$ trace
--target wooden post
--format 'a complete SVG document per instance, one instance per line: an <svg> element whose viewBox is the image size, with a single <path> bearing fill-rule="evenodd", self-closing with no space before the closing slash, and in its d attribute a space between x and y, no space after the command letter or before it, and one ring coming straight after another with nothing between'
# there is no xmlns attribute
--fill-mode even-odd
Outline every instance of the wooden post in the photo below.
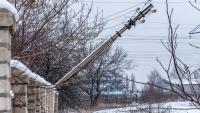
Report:
<svg viewBox="0 0 200 113"><path fill-rule="evenodd" d="M8 11L4 9L0 9L0 113L10 113L12 112L11 97L10 93L11 89L10 76L10 62L9 64L11 57L11 35L15 29L15 22L14 15Z"/></svg>

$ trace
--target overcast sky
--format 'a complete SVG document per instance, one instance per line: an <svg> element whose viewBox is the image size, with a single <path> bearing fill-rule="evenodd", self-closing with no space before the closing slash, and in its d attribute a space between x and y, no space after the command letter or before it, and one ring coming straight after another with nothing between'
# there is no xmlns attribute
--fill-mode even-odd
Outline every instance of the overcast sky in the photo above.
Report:
<svg viewBox="0 0 200 113"><path fill-rule="evenodd" d="M142 24L137 24L136 28L133 28L125 33L123 35L114 45L122 47L128 54L130 59L134 60L134 64L138 66L130 70L127 74L129 75L134 72L137 81L145 82L150 71L156 68L162 75L164 77L166 76L158 63L157 64L156 57L158 57L166 66L169 59L168 54L164 47L161 43L161 39L166 42L167 36L167 29L168 23L167 25L166 9L165 0L153 0L152 3L157 11L158 13L152 14L145 18L146 22ZM179 23L178 38L179 38L178 43L178 54L179 58L183 60L185 63L194 68L200 66L200 50L199 50L188 45L191 43L196 45L200 45L200 37L197 35L193 35L192 39L190 39L188 33L200 23L200 13L189 4L188 0L169 0L170 7L174 9L173 18L173 22L175 27ZM94 8L98 8L99 11L103 10L103 14L105 18L105 21L110 20L105 28L109 28L102 33L101 33L100 37L105 38L109 35L113 34L115 31L120 29L125 24L121 24L126 21L135 14L135 9L139 7L143 7L142 0L93 0L94 4ZM86 2L91 2L91 0L83 0ZM197 5L200 6L198 1ZM129 10L123 11L128 8Z"/></svg>

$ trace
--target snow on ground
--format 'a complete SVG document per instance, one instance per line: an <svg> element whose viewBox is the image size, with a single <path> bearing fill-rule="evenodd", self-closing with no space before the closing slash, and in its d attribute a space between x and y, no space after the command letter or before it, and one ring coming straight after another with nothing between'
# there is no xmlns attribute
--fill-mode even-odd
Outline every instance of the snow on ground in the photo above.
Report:
<svg viewBox="0 0 200 113"><path fill-rule="evenodd" d="M189 102L167 102L169 103L165 103L164 106L165 107L169 106L171 110L170 109L171 113L200 113L200 110L194 107L196 106L193 105Z"/></svg>
<svg viewBox="0 0 200 113"><path fill-rule="evenodd" d="M143 104L138 104L134 103L131 105L132 107L119 108L111 109L102 110L94 112L95 113L147 113L148 110L149 112L149 108L153 109L150 111L153 113L164 113L162 112L167 113L200 113L200 110L196 108L189 102L184 101L180 101L178 102L171 102L156 104L151 105ZM140 110L140 111L137 110L141 109ZM159 110L160 112L157 111Z"/></svg>
<svg viewBox="0 0 200 113"><path fill-rule="evenodd" d="M6 0L0 0L0 9L4 9L9 11L14 15L16 22L18 20L19 16L16 8Z"/></svg>

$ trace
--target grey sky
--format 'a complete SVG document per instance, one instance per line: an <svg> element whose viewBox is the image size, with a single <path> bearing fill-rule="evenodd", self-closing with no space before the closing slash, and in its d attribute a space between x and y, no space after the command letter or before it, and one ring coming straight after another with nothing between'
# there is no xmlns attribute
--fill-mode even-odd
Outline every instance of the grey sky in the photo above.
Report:
<svg viewBox="0 0 200 113"><path fill-rule="evenodd" d="M166 41L167 37L167 22L166 11L165 0L153 0L153 4L158 13L152 14L145 18L146 22L143 24L138 24L136 27L127 32L114 44L121 47L127 51L130 59L134 59L134 63L138 66L134 69L130 70L127 74L134 73L137 81L145 82L147 79L147 75L155 68L164 76L165 76L163 71L159 65L156 61L156 56L162 61L164 65L167 65L168 59L169 59L168 54L160 42L160 38ZM200 65L200 51L190 46L189 46L188 42L192 43L196 45L200 45L200 37L197 35L190 39L189 38L188 33L195 27L200 23L200 13L192 7L187 0L169 0L169 6L174 8L173 18L174 26L179 23L178 37L182 39L178 39L178 56L187 64L193 67L193 69ZM104 17L111 15L107 20L117 17L117 18L111 21L107 24L108 29L101 33L100 37L106 38L106 35L110 35L114 32L119 29L123 26L122 21L126 22L130 17L134 15L135 11L131 11L138 7L142 7L143 5L138 6L122 13L115 14L113 17L112 13L119 12L130 7L143 2L140 0L94 0L94 7L100 9L98 10L103 10ZM86 2L90 2L92 0L85 0ZM124 15L120 17L120 15Z"/></svg>

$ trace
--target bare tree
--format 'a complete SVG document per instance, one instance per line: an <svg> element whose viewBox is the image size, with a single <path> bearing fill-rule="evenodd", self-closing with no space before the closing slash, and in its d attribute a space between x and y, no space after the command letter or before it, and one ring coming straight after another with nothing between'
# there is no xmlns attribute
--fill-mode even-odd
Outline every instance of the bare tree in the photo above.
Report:
<svg viewBox="0 0 200 113"><path fill-rule="evenodd" d="M199 109L200 107L200 95L199 91L200 87L199 79L195 77L195 73L200 69L193 71L190 70L190 67L177 57L176 53L177 45L177 33L178 25L175 27L172 26L172 20L173 8L170 12L168 6L168 0L166 0L166 9L168 20L169 25L168 28L168 43L166 43L162 42L167 51L171 54L171 57L169 61L169 65L166 67L163 66L161 62L157 59L157 60L160 64L166 73L167 77L168 77L169 85L167 89L168 89L172 92L177 95L182 99L190 101L195 107ZM170 71L172 68L173 67L174 69L174 73L175 73L177 77L176 81L173 81L170 75Z"/></svg>
<svg viewBox="0 0 200 113"><path fill-rule="evenodd" d="M156 82L162 79L162 78L159 72L155 69L152 71L151 71L149 76L148 77L149 82L148 80L148 82L152 84L156 84L154 83Z"/></svg>
<svg viewBox="0 0 200 113"><path fill-rule="evenodd" d="M148 75L148 84L145 84L143 89L142 92L143 92L142 97L144 101L145 102L150 102L148 103L157 102L163 101L161 99L162 96L161 95L161 89L158 88L153 85L156 85L157 85L157 81L158 82L162 79L160 74L159 73L155 68L152 72L151 70L149 77ZM152 85L148 85L151 84L152 84Z"/></svg>
<svg viewBox="0 0 200 113"><path fill-rule="evenodd" d="M126 74L125 79L126 90L128 90L129 86L128 74L127 76Z"/></svg>
<svg viewBox="0 0 200 113"><path fill-rule="evenodd" d="M99 98L104 88L104 86L116 84L115 81L115 80L108 82L106 82L106 77L118 76L122 75L124 71L122 70L127 69L131 66L130 65L131 61L127 60L127 55L123 50L119 48L111 49L110 48L108 49L100 55L99 54L98 58L88 64L86 68L82 70L82 71L79 76L82 81L80 81L80 87L85 93L89 95L90 100L90 104L92 108L96 106ZM76 58L79 59L81 58L79 57L85 57L97 46L89 45L89 50L88 47L84 47L85 51L81 51L84 53L80 53L80 55Z"/></svg>
<svg viewBox="0 0 200 113"><path fill-rule="evenodd" d="M200 9L197 5L196 7L197 1L200 2L198 0L194 0L194 4L192 1L189 1L190 5L196 9L196 10L200 11Z"/></svg>
<svg viewBox="0 0 200 113"><path fill-rule="evenodd" d="M136 91L137 89L136 90L136 86L135 82L132 82L131 84L131 88L132 92ZM135 81L135 75L133 74L131 74L131 81Z"/></svg>
<svg viewBox="0 0 200 113"><path fill-rule="evenodd" d="M20 60L22 62L35 72L40 75L47 79L49 82L54 83L58 81L62 77L74 66L78 63L74 58L79 52L80 48L86 44L89 41L97 37L99 33L103 30L103 26L102 17L98 12L95 15L91 13L92 9L92 5L82 4L78 4L78 0L60 0L55 2L54 0L38 0L37 2L30 0L8 0L15 5L19 12L20 17L17 23L17 30L12 39L12 58ZM61 109L67 106L74 107L79 106L79 96L80 91L72 84L68 84L58 89L60 94L60 98L59 102L61 103L59 108ZM75 5L81 6L75 8ZM95 18L90 19L91 16Z"/></svg>

